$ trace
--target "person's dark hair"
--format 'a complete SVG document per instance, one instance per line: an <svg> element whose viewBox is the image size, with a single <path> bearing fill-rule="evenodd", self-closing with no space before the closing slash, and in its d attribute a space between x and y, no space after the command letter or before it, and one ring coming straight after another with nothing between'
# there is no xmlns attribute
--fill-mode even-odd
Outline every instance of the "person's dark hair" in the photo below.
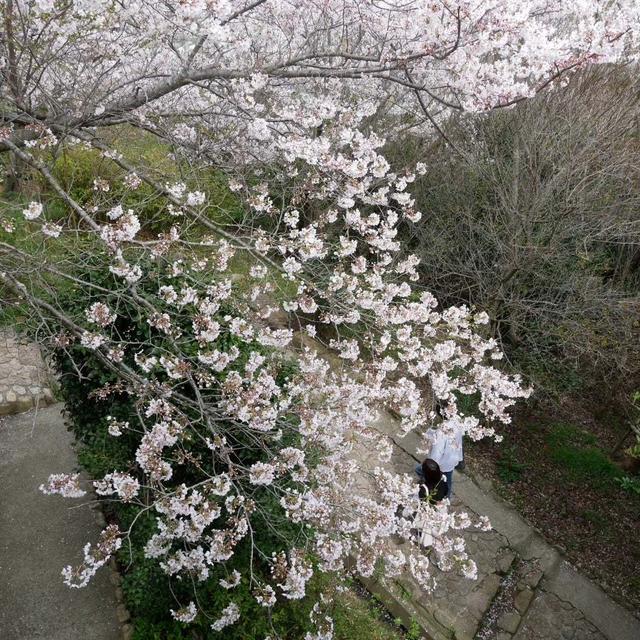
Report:
<svg viewBox="0 0 640 640"><path fill-rule="evenodd" d="M434 459L427 458L421 463L422 471L425 482L429 488L433 488L442 478L442 473L438 464Z"/></svg>
<svg viewBox="0 0 640 640"><path fill-rule="evenodd" d="M443 474L437 462L427 457L422 463L421 467L424 480L419 489L419 497L425 500L428 491L429 498L436 502L440 501L446 494L446 482L443 477Z"/></svg>

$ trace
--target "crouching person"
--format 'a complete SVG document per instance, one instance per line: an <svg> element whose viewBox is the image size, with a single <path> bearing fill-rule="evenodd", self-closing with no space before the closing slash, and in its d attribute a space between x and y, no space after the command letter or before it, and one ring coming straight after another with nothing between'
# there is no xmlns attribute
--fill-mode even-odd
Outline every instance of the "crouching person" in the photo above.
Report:
<svg viewBox="0 0 640 640"><path fill-rule="evenodd" d="M446 476L442 472L437 462L430 458L426 458L421 464L417 465L415 469L420 480L419 497L422 499L427 499L431 502L436 503L440 501L449 495L448 485Z"/></svg>

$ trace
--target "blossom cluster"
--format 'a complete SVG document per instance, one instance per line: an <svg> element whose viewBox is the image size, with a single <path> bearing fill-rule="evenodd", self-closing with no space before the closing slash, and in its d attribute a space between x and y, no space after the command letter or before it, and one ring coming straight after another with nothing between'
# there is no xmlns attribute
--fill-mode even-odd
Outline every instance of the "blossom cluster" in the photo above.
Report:
<svg viewBox="0 0 640 640"><path fill-rule="evenodd" d="M99 539L95 547L88 543L84 548L84 560L82 564L76 567L67 566L63 569L62 573L65 583L69 586L75 588L81 588L87 585L91 579L101 567L105 565L116 551L122 546L122 540L121 533L116 525L110 525L101 532Z"/></svg>
<svg viewBox="0 0 640 640"><path fill-rule="evenodd" d="M74 340L126 378L135 408L128 419L107 418L107 434L116 438L125 433L137 440L131 468L114 470L94 482L96 494L128 503L139 501L142 489L156 519L156 531L148 538L144 553L172 578L203 582L234 562L238 550L247 546L255 518L274 497L283 517L308 532L302 540L269 556L254 549L265 569L259 575L231 569L219 585L230 591L246 579L258 605L269 609L277 602L303 598L316 571L345 574L350 558L357 573L369 577L380 564L390 576L409 572L424 589L434 589L433 566L475 578L476 566L465 550L459 529L484 525L451 513L447 504L434 506L420 500L411 476L388 470L393 441L374 426L388 410L399 416L398 438L415 429L428 438L433 396L445 406L442 429L478 438L495 433L484 421L461 411L458 398L477 393L480 412L493 421L509 422L508 407L529 393L518 379L495 366L500 354L497 344L483 331L489 317L461 306L441 310L431 294L415 289L417 259L405 253L397 238L399 225L418 217L409 190L417 170L394 172L381 155L382 138L347 131L348 113L343 113L314 141L282 140L286 174L296 173L288 204L277 209L263 182L246 180L235 191L257 223L279 215L285 223L269 233L262 227L247 244L240 235L204 240L195 247L185 233L202 200L188 205L187 186L164 191L165 198L182 198L183 222L172 226L170 251L165 251L167 233L141 243L117 224L134 218L119 203L103 204L109 222L96 230L107 265L121 288L93 298L71 324L77 328L64 344ZM84 586L108 554L107 544L86 551L82 566L64 571L68 583ZM216 631L236 622L242 613L233 598L223 611L207 612ZM75 477L53 476L43 490L72 497L81 495ZM114 326L134 317L145 327L146 340L131 342ZM172 612L183 624L196 619L201 610L193 599ZM252 264L241 280L230 269L230 259L239 252ZM311 335L328 327L334 337L304 341L296 327ZM300 214L313 204L320 212L314 219ZM274 313L286 316L289 327L271 322ZM111 549L122 541L113 535ZM294 364L285 378L279 373Z"/></svg>

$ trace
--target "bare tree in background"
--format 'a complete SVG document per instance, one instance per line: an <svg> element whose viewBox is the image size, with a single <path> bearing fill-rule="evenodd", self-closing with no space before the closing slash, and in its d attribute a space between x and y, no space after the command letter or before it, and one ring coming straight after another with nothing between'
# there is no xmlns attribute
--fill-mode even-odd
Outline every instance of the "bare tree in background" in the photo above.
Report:
<svg viewBox="0 0 640 640"><path fill-rule="evenodd" d="M603 68L583 72L566 88L542 94L512 110L451 121L445 130L451 145L442 142L414 147L415 158L429 160L430 172L416 184L416 199L426 216L408 229L412 249L421 257L421 279L448 303L476 305L489 313L494 334L531 371L541 373L538 382L545 382L544 371L566 372L586 367L624 396L637 383L640 366L638 312L640 308L640 87L635 69Z"/></svg>

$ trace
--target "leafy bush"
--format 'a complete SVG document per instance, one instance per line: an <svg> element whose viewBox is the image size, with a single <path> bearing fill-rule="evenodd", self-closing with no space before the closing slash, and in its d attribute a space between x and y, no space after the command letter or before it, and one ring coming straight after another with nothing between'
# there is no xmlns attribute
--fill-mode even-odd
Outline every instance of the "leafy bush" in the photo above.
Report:
<svg viewBox="0 0 640 640"><path fill-rule="evenodd" d="M195 584L170 578L160 568L157 561L146 558L143 550L148 539L156 530L155 513L137 505L103 499L103 509L108 521L117 523L122 531L131 528L132 535L119 551L117 557L123 576L122 588L127 606L133 617L135 640L230 639L260 638L275 634L284 640L303 637L310 626L310 609L318 594L332 587L326 576L316 575L307 588L312 597L276 604L268 617L256 601L246 578L230 592L220 587L217 581L228 576L227 571L236 568L242 571L249 565L250 550L239 545L228 568L212 569L208 580ZM99 477L116 469L135 474L134 456L137 444L137 437L129 431L114 439L108 432L108 415L122 421L133 420L136 409L134 400L118 382L118 376L108 369L98 357L75 344L54 351L53 359L60 381L60 392L65 404L68 423L79 444L78 460L91 476ZM376 610L359 601L353 603L354 594L333 601L337 638L347 640L368 639L391 640L396 633L379 621ZM262 507L270 522L261 522L259 512L253 522L253 536L265 554L280 551L284 537L292 539L301 534L298 527L282 517L280 502L266 495ZM169 610L194 597L194 587L197 600L213 611L224 609L232 596L243 612L239 622L221 632L211 631L210 620L200 617L188 628L170 617ZM150 329L147 323L139 321L134 313L127 311L121 299L116 330L131 342L145 340ZM79 259L83 278L95 286L116 288L116 284L97 259ZM86 298L86 290L61 288L59 301L71 316L81 316L91 300ZM275 379L282 385L295 369L295 363L285 362ZM268 570L253 559L252 573L258 577ZM234 340L233 336L223 336L218 343L220 349Z"/></svg>
<svg viewBox="0 0 640 640"><path fill-rule="evenodd" d="M634 478L627 476L622 477L614 479L620 486L622 490L630 492L640 496L640 481L638 478Z"/></svg>
<svg viewBox="0 0 640 640"><path fill-rule="evenodd" d="M296 638L303 635L309 624L309 600L275 605L270 622L255 599L245 578L231 593L218 585L219 579L228 577L226 569L212 570L209 579L195 585L172 579L160 570L157 562L145 558L143 547L156 528L155 514L140 506L105 500L103 505L108 520L117 522L123 531L134 524L130 544L125 544L119 552L118 559L123 572L123 590L127 605L135 619L135 638L139 640L223 637L209 628L209 621L202 620L188 630L169 616L169 610L192 598L194 586L198 599L214 610L220 610L228 604L231 594L236 603L242 603L243 615L239 623L224 630L224 637L232 639L263 637L276 630L282 638ZM100 359L78 346L72 345L54 351L53 358L60 382L60 392L64 401L69 425L80 445L78 455L80 463L92 476L99 477L116 469L135 474L134 456L136 448L136 436L128 431L116 439L109 435L107 416L112 416L119 420L133 420L136 410L135 401L118 382L117 375L104 366ZM262 505L273 519L279 521L277 538L272 528L257 521L254 536L265 552L280 551L283 537L299 535L292 523L285 527L279 502ZM121 299L116 329L132 343L144 339L150 330L147 323L137 321L135 314L126 312ZM79 316L91 301L86 296L86 291L71 288L62 291L60 298L69 314ZM83 277L95 286L107 285L116 290L116 284L99 262L83 261ZM234 566L242 570L244 563L248 565L249 551L239 546L234 556ZM253 565L253 573L257 576L267 568ZM285 378L291 369L283 368L280 380ZM197 453L199 445L193 444L193 454ZM111 384L111 393L104 392Z"/></svg>
<svg viewBox="0 0 640 640"><path fill-rule="evenodd" d="M76 147L71 149L66 149L53 161L52 174L68 195L83 206L101 205L103 199L100 190L95 189L96 179L109 183L108 200L116 197L123 207L134 210L145 227L156 232L166 231L177 221L168 208L169 200L144 181L135 189L126 188L121 180L127 173L94 149ZM241 221L244 214L238 199L229 189L226 181L213 169L196 170L187 166L183 167L177 162L167 163L168 148L152 136L143 134L131 128L126 128L124 139L129 140L127 145L120 144L115 146L127 161L133 159L153 168L146 170L154 177L161 165L166 177L171 176L175 182L184 182L190 189L206 192L209 197L204 214L216 223L233 225ZM61 221L75 216L66 203L55 193L44 179L34 177L32 185L39 191L47 193L47 204L48 220ZM203 229L199 225L195 225L191 233L202 234Z"/></svg>

